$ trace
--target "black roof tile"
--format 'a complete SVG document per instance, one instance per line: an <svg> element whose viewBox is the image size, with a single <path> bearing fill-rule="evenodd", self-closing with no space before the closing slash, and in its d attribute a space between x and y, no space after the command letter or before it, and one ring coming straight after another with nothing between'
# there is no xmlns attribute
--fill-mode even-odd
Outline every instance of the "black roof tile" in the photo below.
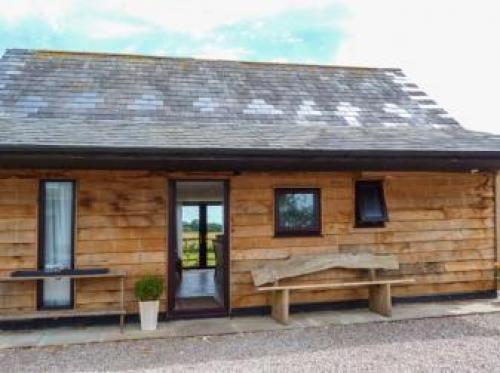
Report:
<svg viewBox="0 0 500 373"><path fill-rule="evenodd" d="M468 131L463 128L398 69L279 64L102 54L23 50L8 50L0 61L0 146L52 146L112 148L191 149L327 150L367 151L371 150L460 151L500 151L500 136Z"/></svg>

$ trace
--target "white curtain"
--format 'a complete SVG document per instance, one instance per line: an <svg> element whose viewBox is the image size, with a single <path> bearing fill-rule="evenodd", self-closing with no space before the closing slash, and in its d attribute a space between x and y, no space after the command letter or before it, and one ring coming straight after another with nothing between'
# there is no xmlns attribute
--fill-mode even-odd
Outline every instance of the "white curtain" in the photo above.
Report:
<svg viewBox="0 0 500 373"><path fill-rule="evenodd" d="M72 234L73 196L73 183L69 182L45 182L44 238L44 269L47 271L59 271L63 269L71 268ZM67 279L46 279L43 285L43 304L47 307L56 307L67 306L71 304L71 280Z"/></svg>

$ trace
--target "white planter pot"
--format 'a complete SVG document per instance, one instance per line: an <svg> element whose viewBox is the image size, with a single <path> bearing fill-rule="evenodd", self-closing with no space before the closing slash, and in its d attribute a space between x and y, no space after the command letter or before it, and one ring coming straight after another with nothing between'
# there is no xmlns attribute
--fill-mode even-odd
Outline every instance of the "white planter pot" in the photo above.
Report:
<svg viewBox="0 0 500 373"><path fill-rule="evenodd" d="M151 331L156 330L157 326L159 307L159 300L155 301L139 302L140 316L141 326L141 330L146 331Z"/></svg>

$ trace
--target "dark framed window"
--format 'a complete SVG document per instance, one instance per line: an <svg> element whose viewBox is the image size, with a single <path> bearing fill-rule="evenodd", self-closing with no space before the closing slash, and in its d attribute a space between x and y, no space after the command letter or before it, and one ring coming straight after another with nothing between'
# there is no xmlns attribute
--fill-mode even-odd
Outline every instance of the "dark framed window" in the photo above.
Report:
<svg viewBox="0 0 500 373"><path fill-rule="evenodd" d="M75 219L75 182L71 180L41 180L39 195L39 237L38 268L46 272L56 272L74 268L74 241ZM72 308L74 303L73 295L74 289L74 282L69 279L45 279L38 282L38 309L57 309Z"/></svg>
<svg viewBox="0 0 500 373"><path fill-rule="evenodd" d="M383 227L388 220L388 214L384 195L383 182L381 181L373 181L356 181L355 188L355 203L356 227Z"/></svg>
<svg viewBox="0 0 500 373"><path fill-rule="evenodd" d="M275 191L275 236L298 236L317 235L321 234L321 217L320 194L320 190L316 188L277 188Z"/></svg>

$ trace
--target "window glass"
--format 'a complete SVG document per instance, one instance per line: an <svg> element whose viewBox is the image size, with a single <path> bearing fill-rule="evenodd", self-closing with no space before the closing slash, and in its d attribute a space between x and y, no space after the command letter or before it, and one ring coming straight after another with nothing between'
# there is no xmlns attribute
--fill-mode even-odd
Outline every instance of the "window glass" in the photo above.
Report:
<svg viewBox="0 0 500 373"><path fill-rule="evenodd" d="M200 236L199 232L200 222L200 209L198 205L181 205L182 223L182 231L181 229L182 244L178 250L178 255L182 262L182 268L196 268L199 266Z"/></svg>
<svg viewBox="0 0 500 373"><path fill-rule="evenodd" d="M276 189L276 233L319 233L319 191L315 189Z"/></svg>
<svg viewBox="0 0 500 373"><path fill-rule="evenodd" d="M66 269L72 269L73 253L73 218L74 214L73 207L73 183L69 181L48 181L43 183L43 231L42 269L49 272L57 272ZM42 298L44 307L66 307L71 305L71 279L47 279L43 281L43 296Z"/></svg>
<svg viewBox="0 0 500 373"><path fill-rule="evenodd" d="M383 226L387 219L387 212L385 202L382 182L378 181L358 181L356 184L356 194L355 198L356 202L356 226Z"/></svg>

